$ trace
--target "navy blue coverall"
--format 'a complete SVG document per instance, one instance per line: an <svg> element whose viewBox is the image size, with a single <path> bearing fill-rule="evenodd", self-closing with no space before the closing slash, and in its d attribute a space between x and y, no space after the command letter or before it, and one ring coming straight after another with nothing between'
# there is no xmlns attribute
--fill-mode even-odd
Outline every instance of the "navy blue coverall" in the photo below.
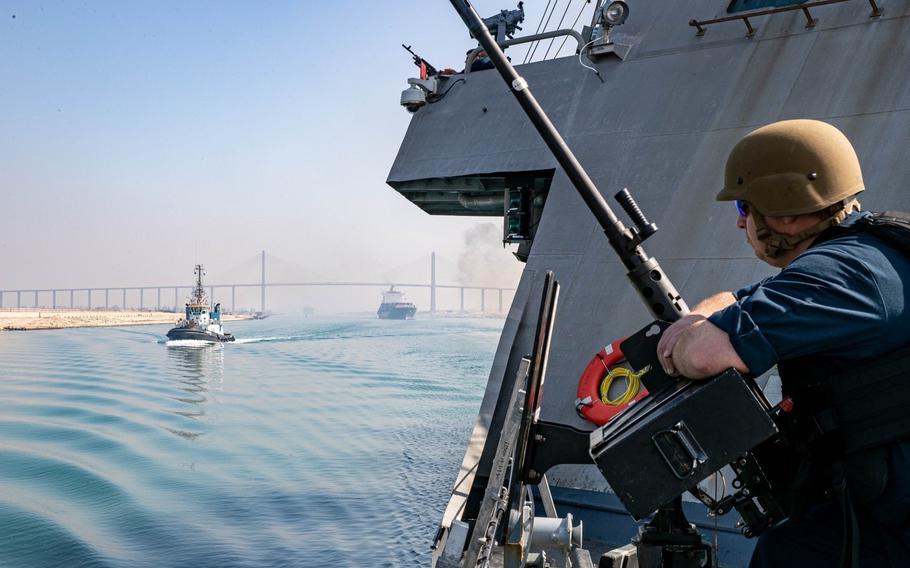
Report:
<svg viewBox="0 0 910 568"><path fill-rule="evenodd" d="M756 377L780 362L810 356L848 368L860 366L910 344L910 256L869 233L856 231L814 244L778 274L735 292L736 302L708 319L727 333L735 350ZM887 464L887 480L881 495L855 509L859 522L861 567L910 566L910 443L901 441L881 450ZM843 539L841 508L831 501L813 507L800 521L786 521L760 536L750 567L838 567ZM841 225L848 226L867 213L853 213Z"/></svg>

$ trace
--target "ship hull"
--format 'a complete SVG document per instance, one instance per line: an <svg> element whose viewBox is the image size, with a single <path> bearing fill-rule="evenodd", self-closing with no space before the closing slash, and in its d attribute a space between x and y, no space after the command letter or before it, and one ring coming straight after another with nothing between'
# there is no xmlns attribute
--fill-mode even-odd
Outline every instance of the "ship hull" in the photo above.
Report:
<svg viewBox="0 0 910 568"><path fill-rule="evenodd" d="M416 313L416 306L407 304L399 305L382 304L377 312L377 316L381 319L392 319L399 320L412 319Z"/></svg>
<svg viewBox="0 0 910 568"><path fill-rule="evenodd" d="M816 27L807 28L801 11L764 15L760 27L747 37L741 22L717 23L701 34L685 23L692 18L710 18L724 11L722 2L695 1L680 3L636 3L629 20L614 32L615 45L634 44L629 51L608 53L593 63L602 75L599 79L572 57L549 59L518 66L518 71L606 200L627 185L660 231L646 243L691 304L722 290L737 290L777 271L756 259L737 228L735 209L713 200L722 183L726 157L740 138L757 127L783 118L810 118L827 121L842 129L856 147L869 189L862 203L873 210L908 210L910 197L900 182L910 171L905 149L910 144L909 69L884 64L896 50L910 47L910 27L905 8L870 19L867 2L826 5ZM450 91L445 98L414 113L387 182L430 215L485 215L499 222L508 203L499 196L519 183L535 189L542 205L527 207L533 227L525 244L527 264L506 319L480 407L434 542L434 565L443 555L450 535L455 558L474 536L461 529L476 526L479 502L501 489L488 486L510 408L508 402L525 354L532 349L545 271L554 271L561 284L556 326L552 335L539 420L586 432L594 426L577 415L577 387L586 362L606 345L640 328L649 320L599 224L496 72L480 71ZM570 463L551 468L546 476L558 510L584 522L585 547L601 552L630 542L639 531L595 466ZM743 537L735 526L738 514L709 518L703 506L686 494L686 514L705 533L718 540L718 565L747 565L756 540ZM779 378L772 374L761 382L772 405L781 399ZM735 488L720 475L713 491L725 496ZM537 451L554 460L562 459L561 449L542 445ZM850 81L842 80L845 60L852 61ZM492 112L476 112L480 102Z"/></svg>
<svg viewBox="0 0 910 568"><path fill-rule="evenodd" d="M232 342L236 340L232 334L219 334L214 332L187 328L175 327L168 331L167 336L168 340L190 340L203 341L215 343L224 342Z"/></svg>

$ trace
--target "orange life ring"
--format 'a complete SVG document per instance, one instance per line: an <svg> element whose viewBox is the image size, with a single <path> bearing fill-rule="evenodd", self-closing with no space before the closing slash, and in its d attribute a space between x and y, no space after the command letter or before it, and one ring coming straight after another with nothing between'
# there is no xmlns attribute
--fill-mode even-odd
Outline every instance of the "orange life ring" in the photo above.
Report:
<svg viewBox="0 0 910 568"><path fill-rule="evenodd" d="M647 391L640 383L640 378L643 372L635 372L619 364L626 360L620 348L622 338L608 345L593 357L580 377L577 392L576 409L583 418L599 426L604 425L628 406L647 395ZM628 385L626 393L617 400L608 400L607 395L610 385L615 378L626 378Z"/></svg>

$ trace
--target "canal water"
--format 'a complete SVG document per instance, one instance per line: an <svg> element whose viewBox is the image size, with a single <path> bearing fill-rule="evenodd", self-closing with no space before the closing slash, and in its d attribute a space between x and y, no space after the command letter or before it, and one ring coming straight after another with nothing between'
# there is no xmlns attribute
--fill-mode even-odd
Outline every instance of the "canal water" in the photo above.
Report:
<svg viewBox="0 0 910 568"><path fill-rule="evenodd" d="M503 322L499 319L418 319L411 321L382 321L368 315L308 318L280 315L261 321L227 322L226 329L238 337L237 343L212 346L169 346L163 338L168 325L0 333L0 567L173 567L416 566L429 564L429 547L473 425Z"/></svg>

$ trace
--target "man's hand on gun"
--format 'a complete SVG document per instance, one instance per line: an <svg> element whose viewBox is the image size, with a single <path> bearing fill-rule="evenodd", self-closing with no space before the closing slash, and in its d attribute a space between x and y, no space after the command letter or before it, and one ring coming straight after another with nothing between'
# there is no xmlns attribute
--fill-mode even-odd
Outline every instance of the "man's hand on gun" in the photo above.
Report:
<svg viewBox="0 0 910 568"><path fill-rule="evenodd" d="M684 376L691 379L698 379L713 376L732 366L741 372L748 372L748 367L733 348L727 334L712 324L706 319L714 313L725 308L737 300L731 292L721 292L702 301L691 310L689 314L670 325L663 333L657 347L657 357L666 374L670 376Z"/></svg>
<svg viewBox="0 0 910 568"><path fill-rule="evenodd" d="M672 324L664 331L658 343L657 352L658 359L666 374L670 376L679 376L680 374L673 362L673 350L681 337L691 326L698 322L707 319L703 315L695 313L690 313Z"/></svg>

